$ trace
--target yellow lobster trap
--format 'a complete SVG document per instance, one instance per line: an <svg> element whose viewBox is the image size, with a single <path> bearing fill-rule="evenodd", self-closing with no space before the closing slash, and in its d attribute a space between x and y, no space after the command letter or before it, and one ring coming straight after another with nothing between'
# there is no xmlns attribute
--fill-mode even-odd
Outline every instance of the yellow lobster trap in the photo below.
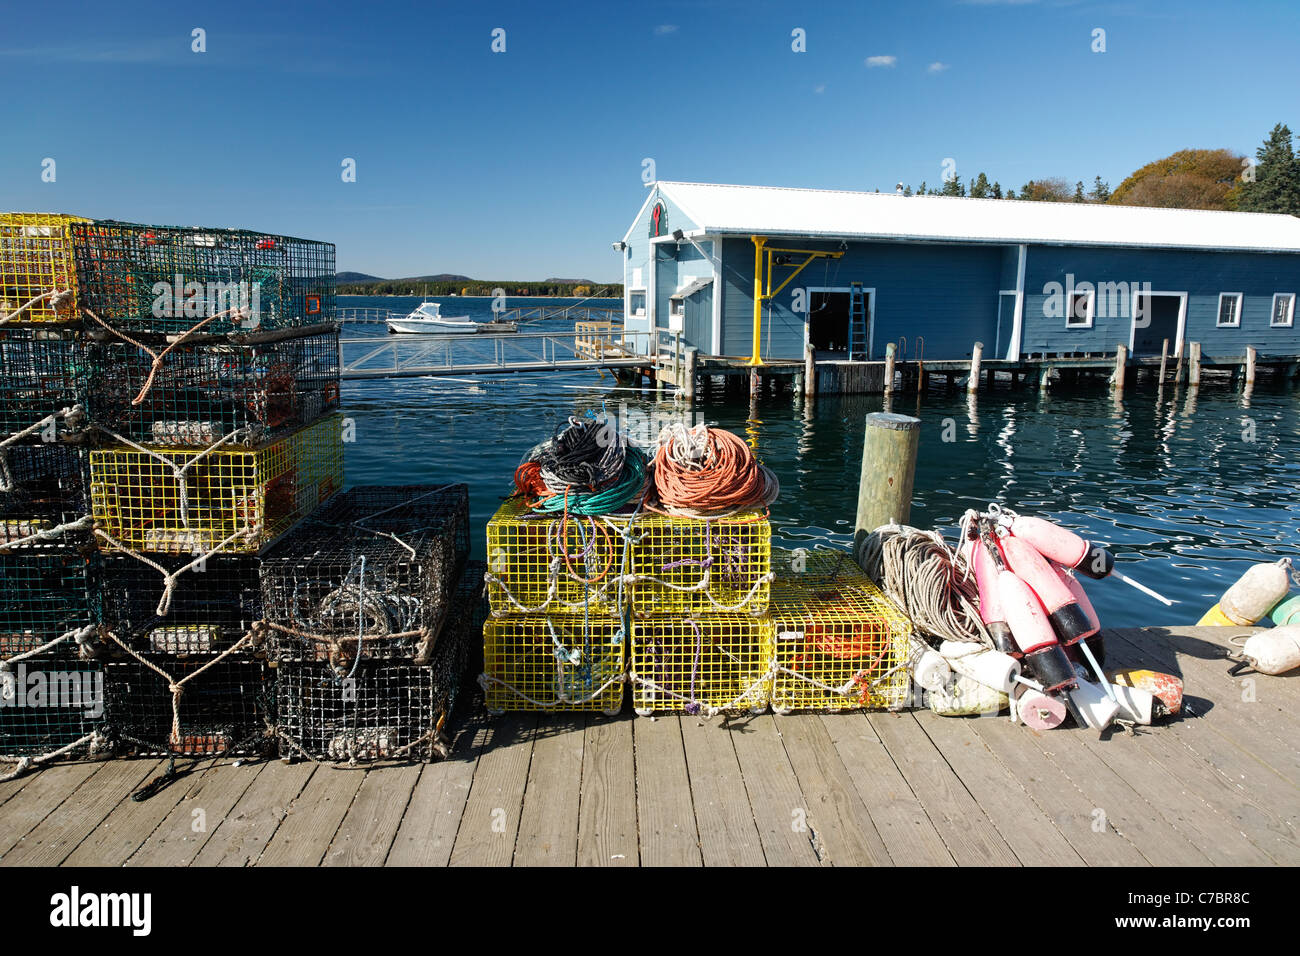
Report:
<svg viewBox="0 0 1300 956"><path fill-rule="evenodd" d="M621 711L626 670L624 628L618 620L610 617L569 614L531 614L492 617L484 624L484 672L479 678L490 713L510 711L600 711L613 716Z"/></svg>
<svg viewBox="0 0 1300 956"><path fill-rule="evenodd" d="M628 531L631 543L631 568L626 580L630 590L632 606L638 616L733 613L759 616L768 608L771 579L771 525L761 512L748 512L730 517L705 520L654 514L637 518Z"/></svg>
<svg viewBox="0 0 1300 956"><path fill-rule="evenodd" d="M199 554L209 552L253 553L287 530L343 487L342 415L331 415L278 441L254 448L220 445L207 448L125 445L91 451L91 500L101 548L179 554Z"/></svg>
<svg viewBox="0 0 1300 956"><path fill-rule="evenodd" d="M679 712L709 716L719 713L763 713L767 708L771 690L773 651L773 632L770 620L741 614L727 613L695 616L659 616L633 620L631 636L631 676L634 710L643 717L658 712Z"/></svg>
<svg viewBox="0 0 1300 956"><path fill-rule="evenodd" d="M777 579L773 585L769 612L773 623L775 661L771 704L779 715L796 710L832 711L866 708L880 709L895 708L904 702L908 685L906 650L911 627L909 621L856 564L847 552L828 550L777 551Z"/></svg>
<svg viewBox="0 0 1300 956"><path fill-rule="evenodd" d="M605 518L535 514L528 509L521 498L511 498L504 503L487 525L487 591L493 616L511 613L617 614L627 551L622 530L627 523Z"/></svg>
<svg viewBox="0 0 1300 956"><path fill-rule="evenodd" d="M15 322L64 323L78 320L77 297L77 275L74 258L70 224L90 222L83 218L58 214L0 213L0 318L13 315Z"/></svg>

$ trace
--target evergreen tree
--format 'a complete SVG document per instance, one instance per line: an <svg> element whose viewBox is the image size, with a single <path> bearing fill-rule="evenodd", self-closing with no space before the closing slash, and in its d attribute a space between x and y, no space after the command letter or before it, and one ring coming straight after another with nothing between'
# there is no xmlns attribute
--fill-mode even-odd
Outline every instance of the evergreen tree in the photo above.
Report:
<svg viewBox="0 0 1300 956"><path fill-rule="evenodd" d="M1108 183L1103 181L1099 175L1095 177L1093 189L1089 192L1089 197L1093 202L1104 203L1108 201L1111 195L1111 191Z"/></svg>
<svg viewBox="0 0 1300 956"><path fill-rule="evenodd" d="M1014 189L1009 189L1006 194L1006 198L1011 200L1017 199L1016 194Z"/></svg>
<svg viewBox="0 0 1300 956"><path fill-rule="evenodd" d="M1258 163L1254 171L1255 182L1242 182L1239 188L1238 209L1245 211L1281 213L1300 216L1300 160L1293 147L1291 130L1284 124L1278 123L1256 153Z"/></svg>
<svg viewBox="0 0 1300 956"><path fill-rule="evenodd" d="M992 185L991 189L991 193L992 198L999 199L1003 199L1003 192L999 182L995 181Z"/></svg>
<svg viewBox="0 0 1300 956"><path fill-rule="evenodd" d="M905 187L903 194L905 196L912 196L913 194L912 188L911 188L910 184Z"/></svg>
<svg viewBox="0 0 1300 956"><path fill-rule="evenodd" d="M927 183L924 181L922 181L916 192L916 195L921 196L928 195L928 190Z"/></svg>
<svg viewBox="0 0 1300 956"><path fill-rule="evenodd" d="M953 176L952 178L945 180L941 193L944 196L965 196L965 187L958 176Z"/></svg>
<svg viewBox="0 0 1300 956"><path fill-rule="evenodd" d="M1073 201L1077 203L1081 203L1085 202L1085 196L1083 182L1081 181L1077 181Z"/></svg>
<svg viewBox="0 0 1300 956"><path fill-rule="evenodd" d="M990 185L985 172L980 172L976 178L971 183L969 194L972 198L985 198L989 196L990 192Z"/></svg>

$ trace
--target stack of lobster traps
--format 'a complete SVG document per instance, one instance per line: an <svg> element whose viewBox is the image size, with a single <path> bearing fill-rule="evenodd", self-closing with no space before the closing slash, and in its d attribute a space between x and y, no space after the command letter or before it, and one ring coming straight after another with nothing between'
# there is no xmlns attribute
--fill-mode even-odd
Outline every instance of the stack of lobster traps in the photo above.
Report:
<svg viewBox="0 0 1300 956"><path fill-rule="evenodd" d="M84 437L86 369L77 320L77 287L70 235L74 217L36 214L0 214L0 593L0 759L17 762L18 770L87 745L98 745L97 729L103 709L103 670L93 655L94 637L89 588L90 521L88 515L88 456L80 443Z"/></svg>
<svg viewBox="0 0 1300 956"><path fill-rule="evenodd" d="M260 554L343 487L343 422L339 413L338 327L334 321L334 248L330 244L239 230L159 227L107 221L75 221L70 226L80 315L91 511L98 554L93 570L100 635L107 652L106 730L115 741L137 752L194 755L261 752L273 741L273 675L254 639L253 624L261 619Z"/></svg>
<svg viewBox="0 0 1300 956"><path fill-rule="evenodd" d="M365 486L345 491L267 552L262 563L263 621L258 625L278 673L277 724L281 757L354 762L405 759L430 760L448 753L447 723L459 691L470 649L482 625L482 567L466 566L469 552L468 488L464 485L440 486Z"/></svg>

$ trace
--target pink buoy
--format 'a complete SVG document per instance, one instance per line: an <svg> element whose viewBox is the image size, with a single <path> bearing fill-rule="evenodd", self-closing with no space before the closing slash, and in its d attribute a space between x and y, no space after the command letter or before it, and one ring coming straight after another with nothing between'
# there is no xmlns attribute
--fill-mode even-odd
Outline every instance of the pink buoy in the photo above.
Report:
<svg viewBox="0 0 1300 956"><path fill-rule="evenodd" d="M1021 652L1013 637L1002 606L997 583L997 569L986 549L980 546L977 538L969 538L964 546L964 555L975 576L979 598L979 609L982 620L989 632L996 649L1017 658Z"/></svg>
<svg viewBox="0 0 1300 956"><path fill-rule="evenodd" d="M1009 527L1012 535L1028 543L1046 559L1096 579L1101 579L1110 574L1114 564L1114 557L1106 549L1091 543L1073 532L1045 519L1017 515L1011 521Z"/></svg>
<svg viewBox="0 0 1300 956"><path fill-rule="evenodd" d="M1082 637L1086 638L1092 636L1100 631L1100 622L1094 607L1081 584L1075 576L1065 569L1058 565L1053 565L1054 570L1069 590L1072 596L1084 613L1088 621L1089 629Z"/></svg>
<svg viewBox="0 0 1300 956"><path fill-rule="evenodd" d="M1004 535L999 542L1008 567L1032 589L1042 603L1055 634L1064 645L1073 644L1096 631L1069 588L1046 558L1027 541L1013 535Z"/></svg>
<svg viewBox="0 0 1300 956"><path fill-rule="evenodd" d="M1059 699L1021 684L1016 692L1016 703L1017 713L1021 721L1032 730L1043 731L1054 729L1064 723L1067 712L1066 704Z"/></svg>

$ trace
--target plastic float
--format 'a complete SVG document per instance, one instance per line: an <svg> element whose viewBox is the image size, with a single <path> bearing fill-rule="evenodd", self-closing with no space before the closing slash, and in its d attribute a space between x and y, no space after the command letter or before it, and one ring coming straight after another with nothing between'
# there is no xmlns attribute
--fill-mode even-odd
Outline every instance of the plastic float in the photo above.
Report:
<svg viewBox="0 0 1300 956"><path fill-rule="evenodd" d="M1291 566L1290 558L1283 558L1275 562L1266 562L1253 565L1232 585L1223 594L1198 622L1199 626L1250 626L1267 616L1285 600L1289 589ZM1300 598L1286 603L1293 604L1293 613L1300 613Z"/></svg>

